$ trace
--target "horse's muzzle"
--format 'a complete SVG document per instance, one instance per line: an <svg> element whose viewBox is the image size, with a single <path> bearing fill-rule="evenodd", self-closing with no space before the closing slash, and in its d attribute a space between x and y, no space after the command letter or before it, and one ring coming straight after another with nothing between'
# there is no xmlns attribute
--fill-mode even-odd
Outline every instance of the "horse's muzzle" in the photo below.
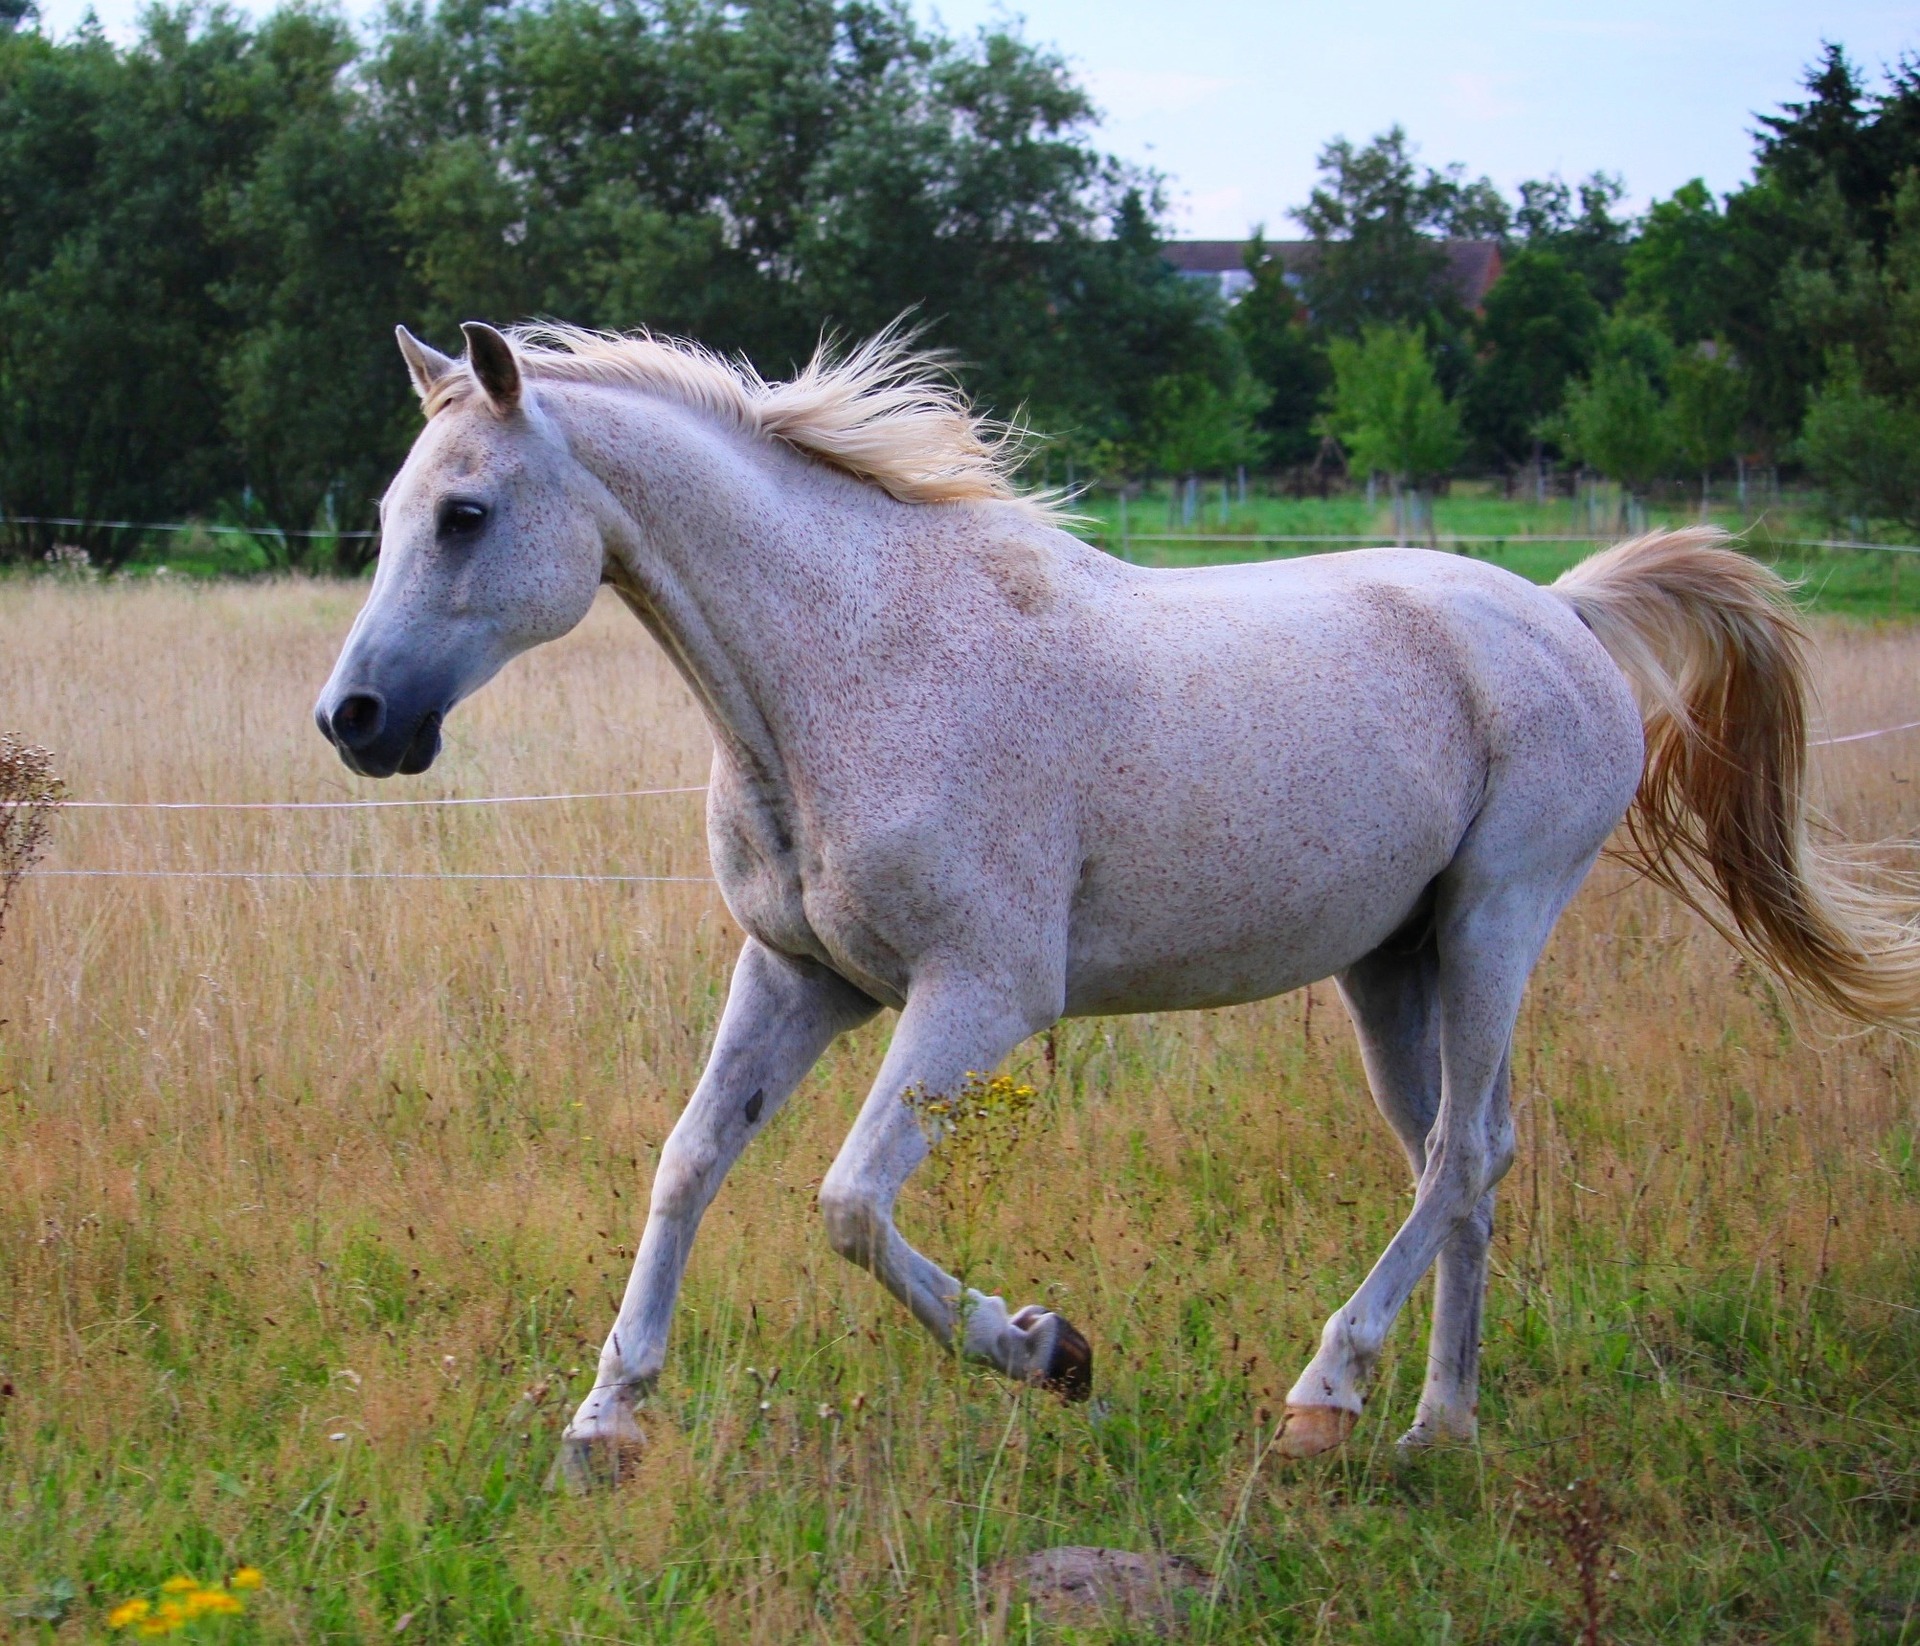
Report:
<svg viewBox="0 0 1920 1646"><path fill-rule="evenodd" d="M330 707L323 700L314 713L319 730L335 748L346 767L359 775L380 778L398 774L415 775L428 769L440 751L443 709L435 708L398 715L379 693L365 691L345 694Z"/></svg>

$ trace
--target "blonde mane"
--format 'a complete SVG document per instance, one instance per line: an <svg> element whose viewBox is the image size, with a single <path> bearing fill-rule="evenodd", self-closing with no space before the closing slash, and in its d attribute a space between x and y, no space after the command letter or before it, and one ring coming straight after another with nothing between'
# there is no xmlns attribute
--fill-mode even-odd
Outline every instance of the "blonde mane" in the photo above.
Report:
<svg viewBox="0 0 1920 1646"><path fill-rule="evenodd" d="M804 369L790 380L769 382L744 358L726 358L696 343L641 331L625 335L551 323L515 326L507 334L527 379L633 388L673 399L744 433L779 440L909 503L992 501L1007 503L1040 520L1057 521L1065 516L1064 500L1053 494L1021 492L1014 479L1025 449L1025 430L981 417L946 375L943 356L916 348L914 333L896 323L843 356L824 341ZM424 407L429 417L476 388L470 371L449 373Z"/></svg>

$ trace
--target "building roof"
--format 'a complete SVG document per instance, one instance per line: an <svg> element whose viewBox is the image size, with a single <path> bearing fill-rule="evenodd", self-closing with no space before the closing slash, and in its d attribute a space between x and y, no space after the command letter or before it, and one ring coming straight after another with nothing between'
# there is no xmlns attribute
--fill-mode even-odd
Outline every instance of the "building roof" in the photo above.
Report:
<svg viewBox="0 0 1920 1646"><path fill-rule="evenodd" d="M1442 243L1449 282L1464 306L1478 311L1503 269L1500 242L1489 239L1451 239ZM1193 240L1165 242L1162 249L1165 260L1180 273L1197 278L1217 277L1245 271L1249 241ZM1306 240L1267 240L1265 249L1289 273L1297 273L1309 266L1315 254L1315 242Z"/></svg>

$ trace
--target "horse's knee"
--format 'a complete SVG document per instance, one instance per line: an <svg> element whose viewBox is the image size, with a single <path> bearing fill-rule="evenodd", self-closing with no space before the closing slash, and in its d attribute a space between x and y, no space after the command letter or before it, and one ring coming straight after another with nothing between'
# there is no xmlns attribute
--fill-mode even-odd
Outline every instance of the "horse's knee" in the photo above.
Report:
<svg viewBox="0 0 1920 1646"><path fill-rule="evenodd" d="M697 1215L705 1208L707 1187L718 1161L717 1152L709 1145L676 1138L670 1135L661 1152L651 1191L650 1210L653 1215L674 1219Z"/></svg>
<svg viewBox="0 0 1920 1646"><path fill-rule="evenodd" d="M1494 1224L1494 1200L1490 1192L1481 1196L1459 1225L1460 1232L1464 1232L1475 1245L1484 1247L1490 1242Z"/></svg>
<svg viewBox="0 0 1920 1646"><path fill-rule="evenodd" d="M1511 1162L1513 1149L1472 1140L1454 1138L1446 1140L1430 1151L1419 1198L1437 1201L1446 1220L1454 1224L1465 1220L1500 1181Z"/></svg>
<svg viewBox="0 0 1920 1646"><path fill-rule="evenodd" d="M830 1245L838 1255L864 1267L873 1268L882 1246L889 1221L885 1208L871 1195L858 1187L835 1183L830 1177L820 1190L819 1205Z"/></svg>

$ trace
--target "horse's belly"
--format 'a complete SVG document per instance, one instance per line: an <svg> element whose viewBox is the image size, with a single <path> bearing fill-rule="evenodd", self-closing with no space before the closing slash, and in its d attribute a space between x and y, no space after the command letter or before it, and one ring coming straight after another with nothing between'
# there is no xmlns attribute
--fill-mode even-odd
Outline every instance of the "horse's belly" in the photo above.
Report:
<svg viewBox="0 0 1920 1646"><path fill-rule="evenodd" d="M1253 863L1226 853L1210 862L1097 864L1075 905L1069 939L1067 1014L1076 1016L1221 1006L1283 994L1341 970L1379 946L1406 922L1457 846L1458 829L1435 817L1400 838L1341 858L1279 857Z"/></svg>

